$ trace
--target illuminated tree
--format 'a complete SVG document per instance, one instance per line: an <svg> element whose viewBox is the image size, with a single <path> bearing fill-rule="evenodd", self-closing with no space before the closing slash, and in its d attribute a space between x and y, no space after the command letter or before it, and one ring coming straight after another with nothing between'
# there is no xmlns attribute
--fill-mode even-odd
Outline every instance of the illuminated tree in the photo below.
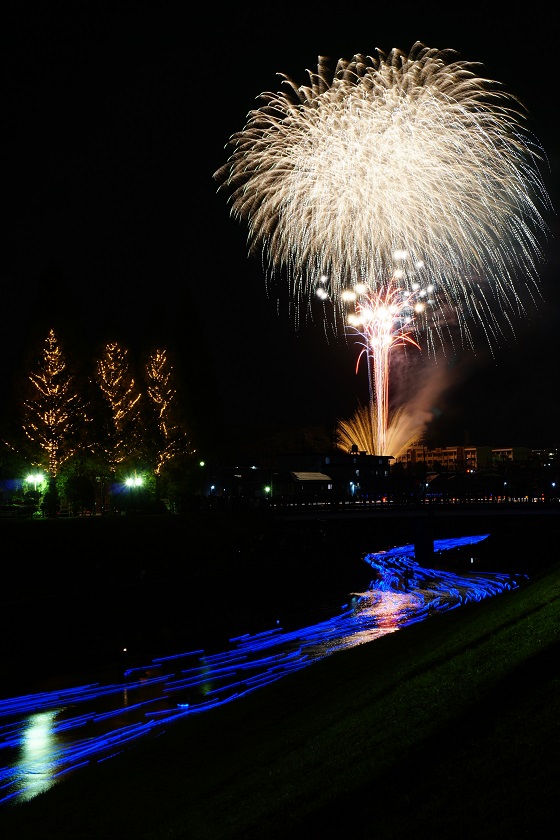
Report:
<svg viewBox="0 0 560 840"><path fill-rule="evenodd" d="M109 417L101 449L110 472L114 473L118 466L127 460L139 455L142 442L140 419L140 404L141 396L131 372L127 349L121 347L116 343L107 343L104 348L102 356L97 363L95 377L109 411Z"/></svg>
<svg viewBox="0 0 560 840"><path fill-rule="evenodd" d="M74 455L81 428L90 420L86 415L83 402L76 392L74 386L74 377L67 369L67 363L54 331L51 329L45 341L43 352L38 362L37 370L29 374L28 398L23 401L23 418L22 427L28 440L33 444L30 453L34 464L42 468L55 478L63 464Z"/></svg>
<svg viewBox="0 0 560 840"><path fill-rule="evenodd" d="M172 461L180 456L191 455L195 453L183 424L179 416L177 402L177 392L174 386L174 370L167 357L166 351L157 349L150 356L145 369L147 389L147 394L155 419L156 434L153 441L154 453L154 472L156 476L160 476L165 468Z"/></svg>

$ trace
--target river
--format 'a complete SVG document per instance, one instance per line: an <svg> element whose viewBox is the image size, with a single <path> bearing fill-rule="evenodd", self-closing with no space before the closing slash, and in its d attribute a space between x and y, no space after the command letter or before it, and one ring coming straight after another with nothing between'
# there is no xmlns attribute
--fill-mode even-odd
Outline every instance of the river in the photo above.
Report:
<svg viewBox="0 0 560 840"><path fill-rule="evenodd" d="M312 623L304 624L298 611L286 609L286 622L279 618L257 631L251 629L229 637L220 650L214 641L210 648L178 649L128 666L124 657L120 679L77 683L0 699L0 805L28 800L91 762L104 762L133 744L138 739L172 725L177 719L204 712L239 698L338 651L368 642L472 601L495 596L522 585L528 576L521 573L483 571L477 567L478 553L488 540L489 533L434 540L434 567L423 567L416 561L412 543L364 555L362 559L369 580L368 585L347 593L345 602L308 602L308 616L313 616ZM267 591L261 591L261 600L267 600ZM209 603L213 593L206 593Z"/></svg>

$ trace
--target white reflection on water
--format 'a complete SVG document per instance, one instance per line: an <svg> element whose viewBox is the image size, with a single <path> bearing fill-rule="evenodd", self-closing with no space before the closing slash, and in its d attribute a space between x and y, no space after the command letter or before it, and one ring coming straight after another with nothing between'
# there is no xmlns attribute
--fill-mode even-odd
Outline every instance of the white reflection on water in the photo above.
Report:
<svg viewBox="0 0 560 840"><path fill-rule="evenodd" d="M178 719L204 712L252 692L337 651L364 644L435 614L518 587L520 576L495 573L458 575L452 572L423 568L415 562L413 545L367 555L364 559L373 569L375 576L366 592L354 593L341 614L320 623L288 632L281 627L230 639L230 650L211 654L199 649L164 657L125 673L127 683L110 685L92 684L64 690L0 700L0 754L5 760L0 766L0 802L28 800L57 781L64 774L92 761L100 762L122 751L140 737L159 732ZM480 542L489 535L434 541L434 553Z"/></svg>
<svg viewBox="0 0 560 840"><path fill-rule="evenodd" d="M21 755L14 768L18 773L22 790L21 797L24 801L30 799L43 790L51 786L53 773L56 768L57 737L54 730L54 722L58 714L56 710L30 715L27 721L27 725L23 731L21 741Z"/></svg>
<svg viewBox="0 0 560 840"><path fill-rule="evenodd" d="M321 658L328 655L336 650L346 649L370 642L387 634L397 631L410 616L419 609L420 599L411 594L368 592L356 594L353 599L353 621L349 622L347 628L347 633L334 640L329 640L319 644L312 651L314 658Z"/></svg>

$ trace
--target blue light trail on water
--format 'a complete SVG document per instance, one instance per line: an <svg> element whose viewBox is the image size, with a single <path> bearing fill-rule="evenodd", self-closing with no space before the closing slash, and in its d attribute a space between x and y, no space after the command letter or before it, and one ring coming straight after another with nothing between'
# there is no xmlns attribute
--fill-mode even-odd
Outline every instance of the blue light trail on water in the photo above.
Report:
<svg viewBox="0 0 560 840"><path fill-rule="evenodd" d="M49 788L68 773L90 763L99 763L117 754L147 734L158 734L177 720L219 707L299 670L335 652L366 643L436 614L517 588L525 575L462 573L423 568L415 561L413 544L366 555L364 559L376 573L367 591L353 593L339 615L308 627L286 632L281 626L255 634L240 635L229 639L230 650L212 654L199 649L153 659L148 665L124 672L125 682L108 685L94 683L58 691L38 693L0 700L0 803L23 802ZM434 541L434 554L476 544L487 538L488 534Z"/></svg>

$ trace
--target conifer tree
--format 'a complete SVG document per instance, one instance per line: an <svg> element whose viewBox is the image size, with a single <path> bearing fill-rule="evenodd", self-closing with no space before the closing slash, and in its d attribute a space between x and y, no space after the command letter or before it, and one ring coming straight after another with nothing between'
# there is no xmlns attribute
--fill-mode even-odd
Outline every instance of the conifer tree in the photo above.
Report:
<svg viewBox="0 0 560 840"><path fill-rule="evenodd" d="M102 356L97 363L95 377L109 411L109 421L102 445L102 453L111 472L115 472L116 468L128 459L139 454L142 448L142 438L140 424L140 405L141 395L132 376L127 349L122 347L117 343L107 343L104 348Z"/></svg>
<svg viewBox="0 0 560 840"><path fill-rule="evenodd" d="M177 393L174 383L175 376L173 367L170 363L165 350L157 349L150 355L145 369L148 400L155 418L155 427L156 433L153 440L154 456L154 475L160 476L165 467L169 465L172 460L180 456L194 454L195 450L190 441L186 430L179 416L177 401Z"/></svg>
<svg viewBox="0 0 560 840"><path fill-rule="evenodd" d="M80 427L90 419L86 416L84 404L74 388L74 376L68 371L65 356L60 346L55 332L51 329L46 339L37 369L29 374L28 398L24 400L22 414L22 428L28 440L32 443L31 456L35 463L49 473L52 478L56 478L61 466L76 452L76 443Z"/></svg>

